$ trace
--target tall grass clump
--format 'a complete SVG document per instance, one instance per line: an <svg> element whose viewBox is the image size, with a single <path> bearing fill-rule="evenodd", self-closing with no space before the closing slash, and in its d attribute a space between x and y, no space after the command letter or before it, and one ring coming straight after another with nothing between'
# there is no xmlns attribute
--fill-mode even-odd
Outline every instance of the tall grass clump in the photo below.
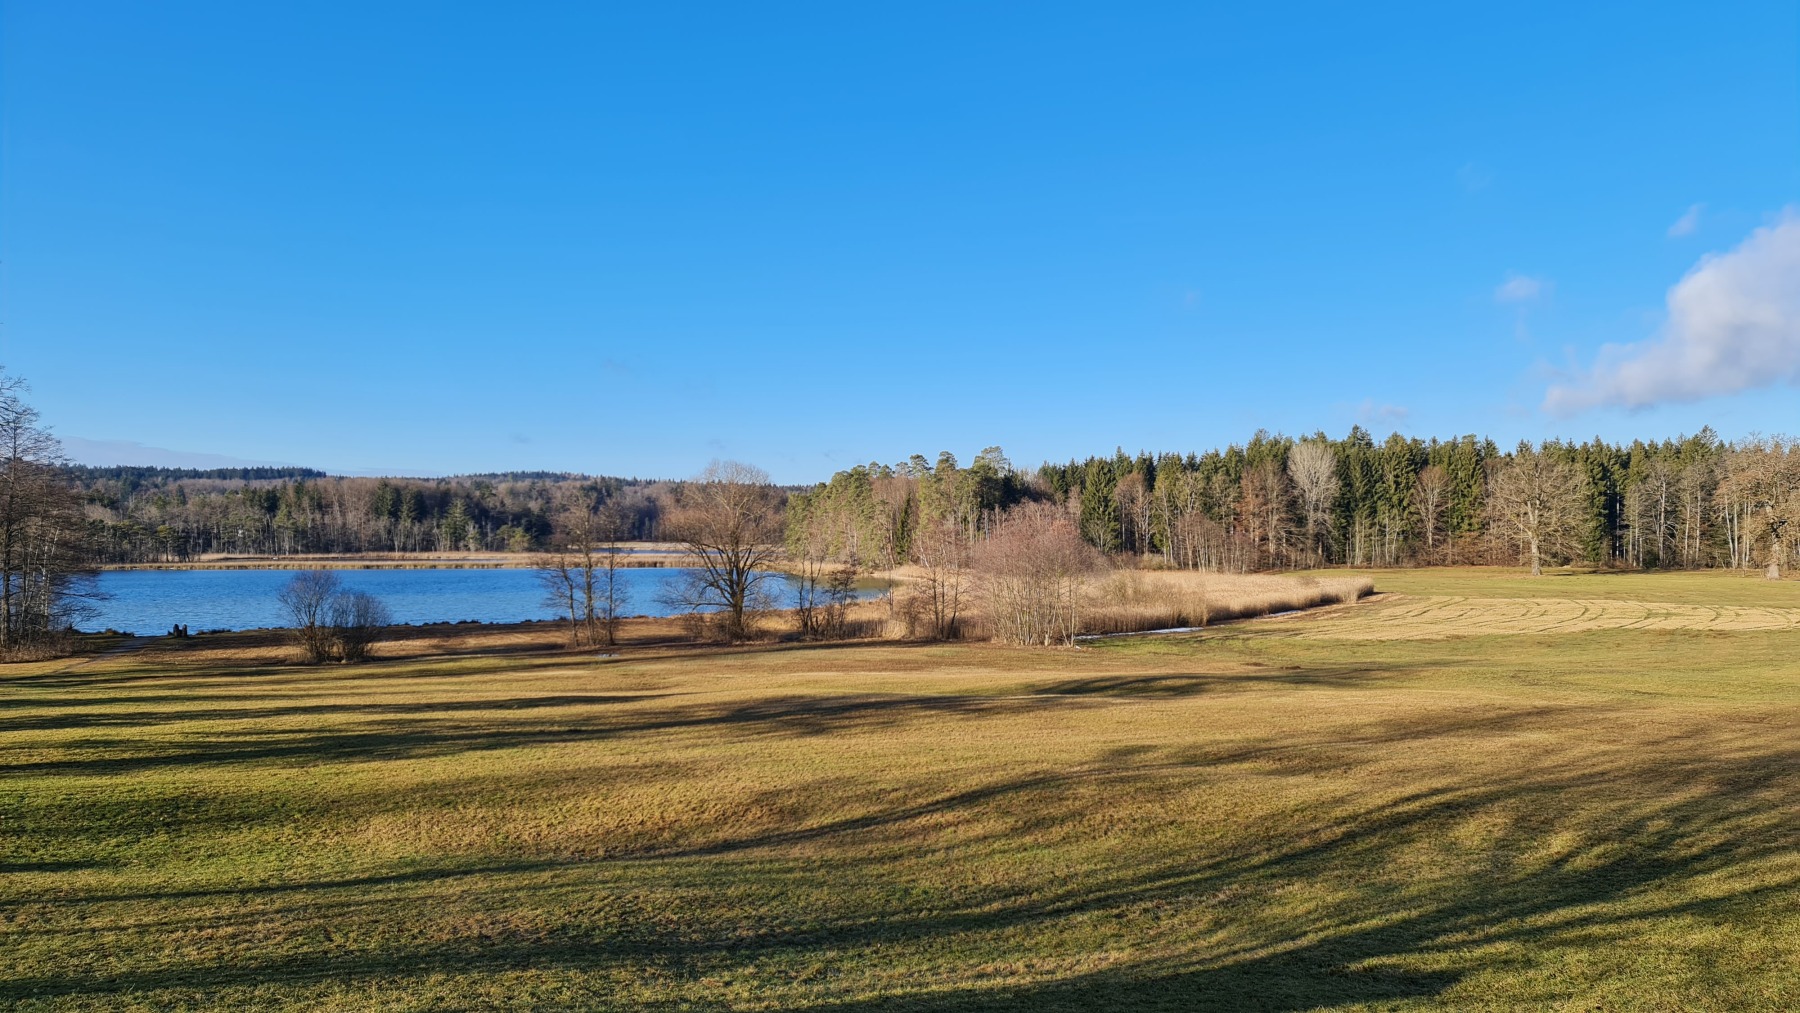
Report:
<svg viewBox="0 0 1800 1013"><path fill-rule="evenodd" d="M1374 582L1366 577L1321 577L1306 575L1256 574L1229 574L1200 571L1158 571L1120 570L1095 582L1082 624L1086 633L1103 634L1200 627L1226 620L1260 616L1358 600L1374 592Z"/></svg>

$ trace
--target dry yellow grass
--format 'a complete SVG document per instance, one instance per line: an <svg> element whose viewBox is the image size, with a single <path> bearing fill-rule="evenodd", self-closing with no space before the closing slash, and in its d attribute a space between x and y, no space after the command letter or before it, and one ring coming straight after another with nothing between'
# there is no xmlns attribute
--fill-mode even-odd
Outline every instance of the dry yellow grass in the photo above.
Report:
<svg viewBox="0 0 1800 1013"><path fill-rule="evenodd" d="M1374 582L1366 576L1302 574L1229 574L1198 571L1150 571L1122 570L1107 577L1095 587L1081 624L1087 633L1103 634L1197 627L1231 619L1269 615L1358 600L1374 591Z"/></svg>
<svg viewBox="0 0 1800 1013"><path fill-rule="evenodd" d="M1384 595L1358 609L1286 624L1298 637L1359 640L1436 639L1461 636L1563 633L1614 629L1637 630L1770 631L1800 629L1800 609L1720 605L1712 606L1598 599L1500 598L1400 595Z"/></svg>
<svg viewBox="0 0 1800 1013"><path fill-rule="evenodd" d="M7 669L0 693L0 1008L27 1010L208 1009L426 1010L483 1009L935 1011L1584 1009L1783 1010L1800 1006L1800 670L1788 632L1622 629L1441 640L1264 636L1265 631L1375 611L1374 603L1178 636L1110 639L1076 651L881 643L704 648L638 645L613 660L562 652L494 652L310 668L175 665L150 652ZM1798 591L1697 574L1609 584L1620 598L1752 597ZM1467 598L1482 581L1518 595L1506 575L1453 576ZM1409 594L1450 597L1449 585L1406 576ZM504 632L456 628L469 645Z"/></svg>

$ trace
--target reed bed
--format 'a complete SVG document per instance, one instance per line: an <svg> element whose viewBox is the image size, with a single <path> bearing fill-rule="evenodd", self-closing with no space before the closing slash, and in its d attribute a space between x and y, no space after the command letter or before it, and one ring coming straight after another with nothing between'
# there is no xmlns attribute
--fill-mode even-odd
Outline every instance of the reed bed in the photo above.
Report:
<svg viewBox="0 0 1800 1013"><path fill-rule="evenodd" d="M1120 570L1095 582L1079 621L1084 633L1099 635L1201 627L1226 620L1247 618L1355 601L1375 592L1373 580L1362 576L1327 576L1280 574L1230 574L1201 571L1155 571Z"/></svg>

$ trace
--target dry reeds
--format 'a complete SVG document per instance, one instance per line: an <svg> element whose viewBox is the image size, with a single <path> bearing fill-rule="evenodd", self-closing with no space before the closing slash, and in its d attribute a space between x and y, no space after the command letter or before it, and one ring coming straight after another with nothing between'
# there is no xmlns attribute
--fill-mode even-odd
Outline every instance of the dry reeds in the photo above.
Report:
<svg viewBox="0 0 1800 1013"><path fill-rule="evenodd" d="M1154 571L1122 570L1096 581L1081 621L1085 634L1107 634L1202 627L1225 620L1252 617L1358 600L1374 591L1373 581L1366 577L1325 577L1271 574L1232 574L1197 571Z"/></svg>

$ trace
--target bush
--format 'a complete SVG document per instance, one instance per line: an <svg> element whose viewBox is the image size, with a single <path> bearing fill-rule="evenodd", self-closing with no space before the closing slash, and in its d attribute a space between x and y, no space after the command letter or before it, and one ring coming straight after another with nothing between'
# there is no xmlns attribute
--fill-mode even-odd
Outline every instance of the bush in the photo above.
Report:
<svg viewBox="0 0 1800 1013"><path fill-rule="evenodd" d="M1106 566L1103 556L1084 540L1068 515L1040 504L1028 504L1013 509L1000 519L987 539L974 547L973 562L977 578L977 594L996 640L1022 646L1072 644L1082 627L1081 612L1090 580Z"/></svg>
<svg viewBox="0 0 1800 1013"><path fill-rule="evenodd" d="M334 572L320 569L304 571L295 575L278 595L278 600L288 615L294 635L309 663L320 663L329 659L334 651L328 625L328 616L332 600L341 590L341 581Z"/></svg>
<svg viewBox="0 0 1800 1013"><path fill-rule="evenodd" d="M315 664L335 659L351 662L365 660L383 629L391 623L391 616L386 606L369 593L346 591L336 573L326 570L307 570L296 575L277 596L292 622L292 630L308 661Z"/></svg>
<svg viewBox="0 0 1800 1013"><path fill-rule="evenodd" d="M340 592L332 598L330 616L337 656L345 662L365 661L382 631L391 624L391 614L384 604L367 592Z"/></svg>

